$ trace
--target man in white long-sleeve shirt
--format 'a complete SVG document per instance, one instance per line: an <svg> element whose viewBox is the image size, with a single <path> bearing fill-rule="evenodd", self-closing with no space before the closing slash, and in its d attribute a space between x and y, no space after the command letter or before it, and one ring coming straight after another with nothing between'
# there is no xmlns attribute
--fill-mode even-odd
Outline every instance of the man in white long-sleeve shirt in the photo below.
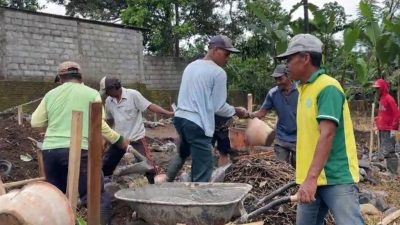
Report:
<svg viewBox="0 0 400 225"><path fill-rule="evenodd" d="M214 115L230 117L236 114L240 117L244 117L246 113L245 109L241 107L236 108L226 103L227 95L227 77L226 73L222 67L227 63L230 53L238 53L239 51L233 47L232 42L228 37L222 35L212 36L209 42L209 48L206 56L189 64L185 69L183 73L181 85L179 90L178 103L174 119L174 125L180 137L180 142L178 154L170 163L167 174L167 181L172 182L188 156L192 155L191 182L208 182L211 177L213 166L213 162L211 142L215 127Z"/></svg>

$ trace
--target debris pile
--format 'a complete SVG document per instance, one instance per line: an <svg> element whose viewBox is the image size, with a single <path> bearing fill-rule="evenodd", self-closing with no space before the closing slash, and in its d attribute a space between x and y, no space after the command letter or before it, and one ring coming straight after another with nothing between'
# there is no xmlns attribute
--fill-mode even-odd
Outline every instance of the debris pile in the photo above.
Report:
<svg viewBox="0 0 400 225"><path fill-rule="evenodd" d="M289 164L271 159L267 157L249 157L238 161L226 170L225 182L229 182L246 183L254 186L250 193L250 194L259 199L267 195L288 183L294 180L294 169ZM266 214L264 214L253 220L258 221L263 220L265 224L275 225L286 224L288 225L295 224L296 212L296 204L284 204L277 208L271 210ZM297 189L293 188L288 190L291 193L282 193L283 196L296 193ZM251 207L252 203L245 202L245 207L248 212Z"/></svg>

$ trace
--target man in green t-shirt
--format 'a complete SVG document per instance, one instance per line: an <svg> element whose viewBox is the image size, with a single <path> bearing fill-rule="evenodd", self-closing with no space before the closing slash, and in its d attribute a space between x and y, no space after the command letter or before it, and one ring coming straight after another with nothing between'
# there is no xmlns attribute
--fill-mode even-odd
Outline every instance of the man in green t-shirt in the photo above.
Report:
<svg viewBox="0 0 400 225"><path fill-rule="evenodd" d="M58 75L61 85L53 89L48 92L32 115L31 123L32 127L47 127L42 149L46 180L58 188L65 193L67 184L68 162L71 133L71 129L72 111L79 111L83 112L83 125L81 149L82 147L79 182L79 197L83 203L86 201L87 189L88 136L89 120L89 104L92 102L101 102L100 94L95 90L82 84L82 78L81 69L78 63L68 61L60 64L58 70ZM103 119L101 130L103 137L113 144L118 144L123 150L128 147L129 141L111 129ZM111 208L110 200L102 187L101 206L101 225L109 224Z"/></svg>
<svg viewBox="0 0 400 225"><path fill-rule="evenodd" d="M299 82L298 87L299 96L297 110L296 183L300 185L297 195L298 199L296 225L322 225L327 212L331 211L337 225L360 225L364 224L361 214L358 199L358 190L356 184L359 180L358 162L354 134L348 104L343 89L337 80L327 75L321 67L322 57L322 42L315 36L308 34L300 34L295 36L290 40L287 51L277 57L287 60L288 72L291 79Z"/></svg>

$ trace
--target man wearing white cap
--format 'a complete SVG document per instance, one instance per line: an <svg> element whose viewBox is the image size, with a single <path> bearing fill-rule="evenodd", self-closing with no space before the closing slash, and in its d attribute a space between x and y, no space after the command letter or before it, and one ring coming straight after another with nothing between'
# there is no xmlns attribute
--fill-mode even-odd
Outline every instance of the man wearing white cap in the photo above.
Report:
<svg viewBox="0 0 400 225"><path fill-rule="evenodd" d="M308 34L300 34L295 36L290 40L287 51L277 57L287 60L288 70L290 78L299 82L299 98L297 112L296 182L301 186L297 194L298 200L296 225L322 225L329 209L333 213L336 225L360 225L364 223L360 210L358 198L358 189L356 184L359 180L358 162L354 134L348 104L343 89L337 80L325 74L324 70L320 68L322 59L322 42L315 36Z"/></svg>

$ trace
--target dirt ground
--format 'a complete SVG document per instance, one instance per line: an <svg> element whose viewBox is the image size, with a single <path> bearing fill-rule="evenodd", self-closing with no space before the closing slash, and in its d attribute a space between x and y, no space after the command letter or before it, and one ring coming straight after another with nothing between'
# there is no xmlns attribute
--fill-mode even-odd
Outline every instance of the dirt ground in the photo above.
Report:
<svg viewBox="0 0 400 225"><path fill-rule="evenodd" d="M31 128L29 123L25 122L23 126L19 126L15 120L11 119L0 119L0 159L7 160L11 162L13 166L10 175L1 178L5 182L16 181L31 178L38 177L38 167L36 151L37 147L26 137L31 137L42 142L42 136L39 131ZM400 208L400 202L398 196L400 189L400 182L384 178L379 185L372 185L368 183L360 183L360 189L365 188L384 191L388 193L387 201L392 205ZM176 142L178 136L172 124L168 124L166 127L146 128L146 134L149 144L155 141L159 141L164 142L169 140ZM113 218L112 225L138 225L138 223L133 223L131 218L132 216L132 210L126 203L118 201L113 201ZM363 131L355 131L358 152L360 155L368 152L369 146L369 132L363 129ZM165 170L170 159L175 153L171 152L152 152L153 158L163 171ZM366 220L367 224L376 224L383 216L376 217L368 217ZM28 162L22 161L19 156L27 154L31 155L33 160ZM400 222L400 219L396 221Z"/></svg>

